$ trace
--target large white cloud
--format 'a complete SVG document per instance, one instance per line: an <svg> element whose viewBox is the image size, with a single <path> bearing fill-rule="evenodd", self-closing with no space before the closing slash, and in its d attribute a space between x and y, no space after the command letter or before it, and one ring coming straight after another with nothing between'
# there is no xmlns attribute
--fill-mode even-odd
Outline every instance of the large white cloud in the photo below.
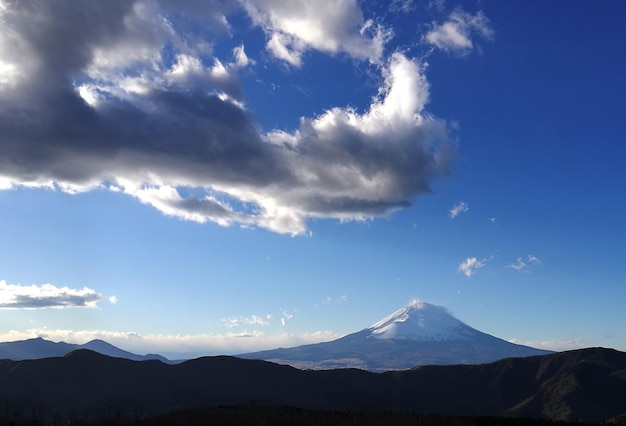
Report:
<svg viewBox="0 0 626 426"><path fill-rule="evenodd" d="M29 0L8 4L0 13L0 61L4 75L0 80L0 189L19 186L56 188L73 193L103 187L119 190L170 215L189 220L262 227L279 233L306 234L308 218L333 218L343 220L360 220L388 214L409 206L415 197L429 192L432 179L447 174L452 150L445 124L425 111L430 89L421 64L397 52L381 64L382 84L365 112L340 107L332 108L313 118L303 117L296 132L263 131L247 110L236 73L243 64L243 49L236 50L233 64L212 54L210 36L205 34L205 44L188 45L190 12L173 8L174 3L149 1L87 2ZM348 35L337 27L328 35L342 41L337 46L368 56L374 39ZM214 38L229 28L218 2L207 2L206 11L218 23ZM353 2L338 2L339 16L355 14ZM256 7L279 8L278 3L258 2ZM313 48L325 49L312 38L304 40ZM363 20L360 13L352 17L355 26ZM306 9L302 19L311 19L310 10Z"/></svg>

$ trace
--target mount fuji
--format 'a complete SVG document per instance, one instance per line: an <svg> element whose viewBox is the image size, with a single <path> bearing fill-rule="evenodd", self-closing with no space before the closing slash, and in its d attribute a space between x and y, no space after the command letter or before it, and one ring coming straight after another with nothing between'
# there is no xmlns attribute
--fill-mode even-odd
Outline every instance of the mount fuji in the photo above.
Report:
<svg viewBox="0 0 626 426"><path fill-rule="evenodd" d="M514 344L472 328L451 315L446 308L419 301L414 301L369 327L333 341L290 348L282 348L239 355L240 358L259 359L306 369L358 368L371 371L401 370L423 365L482 364L505 358L544 355L551 352L526 346Z"/></svg>

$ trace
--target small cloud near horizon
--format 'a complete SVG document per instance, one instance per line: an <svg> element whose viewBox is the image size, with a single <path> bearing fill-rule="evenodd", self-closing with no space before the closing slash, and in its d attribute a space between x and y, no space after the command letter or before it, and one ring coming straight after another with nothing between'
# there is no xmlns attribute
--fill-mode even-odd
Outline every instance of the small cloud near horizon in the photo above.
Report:
<svg viewBox="0 0 626 426"><path fill-rule="evenodd" d="M282 327L286 325L288 320L291 320L294 316L295 315L286 311L283 311L283 312L280 319Z"/></svg>

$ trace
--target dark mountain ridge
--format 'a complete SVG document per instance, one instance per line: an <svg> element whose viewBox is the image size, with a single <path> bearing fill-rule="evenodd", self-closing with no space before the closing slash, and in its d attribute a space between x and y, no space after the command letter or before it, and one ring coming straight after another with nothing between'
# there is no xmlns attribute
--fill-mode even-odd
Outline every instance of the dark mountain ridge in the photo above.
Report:
<svg viewBox="0 0 626 426"><path fill-rule="evenodd" d="M322 410L391 410L401 412L438 413L450 415L531 417L557 420L601 422L626 412L626 353L604 348L591 348L541 356L510 358L487 364L475 365L423 366L409 370L374 373L356 369L305 371L264 361L222 356L200 358L173 365L154 360L141 362L109 357L87 350L77 350L63 357L20 361L0 360L0 400L40 407L47 412L96 411L109 404L122 404L128 410L141 413L165 412L187 407L258 404L268 406L281 405Z"/></svg>

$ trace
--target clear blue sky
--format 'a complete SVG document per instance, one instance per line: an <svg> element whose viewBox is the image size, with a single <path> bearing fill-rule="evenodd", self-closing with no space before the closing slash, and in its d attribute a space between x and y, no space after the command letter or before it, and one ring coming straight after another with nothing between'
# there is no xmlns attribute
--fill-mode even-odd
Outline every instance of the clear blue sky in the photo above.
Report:
<svg viewBox="0 0 626 426"><path fill-rule="evenodd" d="M626 278L626 143L626 3L621 1L467 2L400 0L385 2L347 0L117 1L0 1L0 341L37 337L81 343L98 337L137 353L158 352L169 356L232 353L328 340L367 327L415 298L447 307L457 318L482 331L510 340L554 350L600 345L626 351Z"/></svg>

